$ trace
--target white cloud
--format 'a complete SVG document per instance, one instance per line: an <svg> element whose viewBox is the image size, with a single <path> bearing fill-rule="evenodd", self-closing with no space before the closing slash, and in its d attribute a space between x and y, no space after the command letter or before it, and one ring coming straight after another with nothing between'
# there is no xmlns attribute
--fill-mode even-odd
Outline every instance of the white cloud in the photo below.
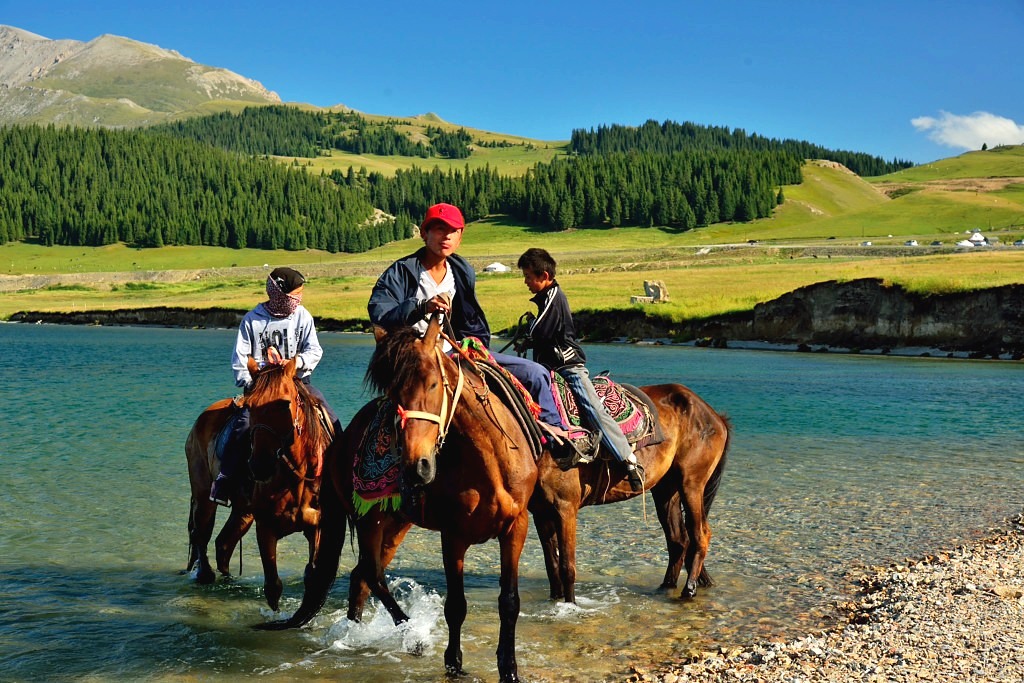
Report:
<svg viewBox="0 0 1024 683"><path fill-rule="evenodd" d="M979 150L984 143L990 148L1003 144L1024 144L1024 127L1007 118L986 112L977 112L964 116L957 115L942 111L939 118L924 116L912 119L911 123L917 130L928 133L929 139L944 146L968 150Z"/></svg>

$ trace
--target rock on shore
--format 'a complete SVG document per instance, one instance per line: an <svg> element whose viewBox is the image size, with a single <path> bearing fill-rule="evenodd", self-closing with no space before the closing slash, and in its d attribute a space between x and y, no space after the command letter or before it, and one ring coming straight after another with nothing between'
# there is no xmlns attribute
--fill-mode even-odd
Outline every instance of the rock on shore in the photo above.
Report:
<svg viewBox="0 0 1024 683"><path fill-rule="evenodd" d="M845 625L788 642L765 642L746 649L726 649L647 671L637 668L629 682L678 683L685 681L745 683L845 683L851 681L890 682L946 681L997 682L1024 681L1024 514L1020 514L986 539L912 562L883 569L865 580L855 601L838 607L845 617Z"/></svg>
<svg viewBox="0 0 1024 683"><path fill-rule="evenodd" d="M594 313L582 311L573 314L577 329L592 338L668 338L678 340L704 340L715 346L754 341L855 350L912 347L933 348L945 353L964 353L979 357L1004 357L1021 358L1024 353L1024 285L1010 285L969 292L925 295L908 291L898 285L887 285L880 279L868 278L845 282L829 281L803 287L755 306L753 310L678 323L657 315L653 308Z"/></svg>

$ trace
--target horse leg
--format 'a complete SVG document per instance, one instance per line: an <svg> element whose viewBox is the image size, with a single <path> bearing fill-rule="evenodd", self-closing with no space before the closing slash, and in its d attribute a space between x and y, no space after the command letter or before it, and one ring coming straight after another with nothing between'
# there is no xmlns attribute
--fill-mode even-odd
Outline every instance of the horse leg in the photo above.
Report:
<svg viewBox="0 0 1024 683"><path fill-rule="evenodd" d="M534 519L538 537L542 547L546 571L549 582L550 591L549 598L556 601L564 598L564 590L559 571L559 560L560 554L558 548L556 522L546 515L535 514Z"/></svg>
<svg viewBox="0 0 1024 683"><path fill-rule="evenodd" d="M576 559L578 507L567 504L559 505L558 516L559 523L556 527L558 531L558 560L559 572L564 594L564 601L568 603L575 603Z"/></svg>
<svg viewBox="0 0 1024 683"><path fill-rule="evenodd" d="M351 575L350 585L348 619L355 621L360 621L367 594L371 591L387 610L396 625L406 622L409 618L390 592L383 572L393 558L400 544L411 527L411 523L399 520L396 516L379 513L372 513L358 522L359 560Z"/></svg>
<svg viewBox="0 0 1024 683"><path fill-rule="evenodd" d="M704 563L710 542L711 534L704 507L703 484L699 487L684 485L685 525L687 538L685 548L687 576L685 585L681 593L681 598L693 598L696 594L698 581L710 580L704 569Z"/></svg>
<svg viewBox="0 0 1024 683"><path fill-rule="evenodd" d="M442 552L446 578L447 594L444 609L445 618L449 629L449 642L444 654L445 667L447 675L454 676L465 675L462 666L463 656L461 645L461 629L467 615L467 604L464 585L464 561L467 545L461 538L455 540L449 532L442 532ZM502 541L502 597L504 594L505 578L505 549ZM503 613L505 606L499 597L499 612ZM503 618L500 632L504 634L505 623ZM501 650L500 645L503 635L499 639L499 660Z"/></svg>
<svg viewBox="0 0 1024 683"><path fill-rule="evenodd" d="M521 603L518 591L518 581L519 561L528 531L528 516L524 513L517 518L510 529L500 539L501 572L500 577L499 612L500 628L497 652L497 662L500 680L504 683L514 683L518 681L515 634L517 621ZM451 585L449 581L449 598L451 594Z"/></svg>
<svg viewBox="0 0 1024 683"><path fill-rule="evenodd" d="M661 588L675 588L682 568L687 547L680 493L679 476L670 470L651 490L660 523L665 537L668 555L668 562Z"/></svg>
<svg viewBox="0 0 1024 683"><path fill-rule="evenodd" d="M280 598L283 591L283 586L277 570L277 536L270 528L271 524L257 524L257 536L264 573L264 584L265 598L269 607L274 611L278 610Z"/></svg>
<svg viewBox="0 0 1024 683"><path fill-rule="evenodd" d="M191 498L188 525L190 551L186 572L197 571L196 578L197 582L201 584L213 583L216 577L208 558L207 549L213 530L216 512L216 505L210 501L194 496Z"/></svg>
<svg viewBox="0 0 1024 683"><path fill-rule="evenodd" d="M347 617L350 621L359 622L362 620L363 613L366 601L370 594L369 584L363 576L361 566L358 562L350 574L349 602L348 605Z"/></svg>
<svg viewBox="0 0 1024 683"><path fill-rule="evenodd" d="M215 540L217 568L223 575L230 576L230 560L238 543L251 526L253 522L253 515L249 513L241 513L237 506L233 506L228 519Z"/></svg>

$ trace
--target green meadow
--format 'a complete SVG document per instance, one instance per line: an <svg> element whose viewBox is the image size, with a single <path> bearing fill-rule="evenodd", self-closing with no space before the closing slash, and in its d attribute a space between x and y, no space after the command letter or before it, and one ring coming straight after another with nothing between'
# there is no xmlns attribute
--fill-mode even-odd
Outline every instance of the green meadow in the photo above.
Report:
<svg viewBox="0 0 1024 683"><path fill-rule="evenodd" d="M863 179L827 163L807 163L802 184L783 188L785 202L770 218L746 224L717 224L686 232L654 228L588 229L551 233L509 223L500 216L468 225L460 251L479 271L495 260L514 268L518 255L531 245L548 249L560 264L558 277L576 309L606 310L631 308L629 296L643 294L643 280L664 280L673 301L643 309L682 320L748 309L799 287L823 281L876 277L922 292L966 291L1024 282L1024 248L1011 245L1024 237L1024 147L969 153L933 164L926 170L911 169L887 177ZM63 311L163 306L249 308L264 297L263 284L265 269L284 264L296 266L310 277L304 301L317 317L364 320L365 304L376 277L392 260L418 249L419 239L409 239L360 254L244 250L198 247L135 249L118 244L97 248L41 246L27 243L0 244L0 320L20 311ZM478 275L479 294L495 329L506 328L532 306L519 272ZM975 227L997 243L991 247L966 249L953 246ZM517 147L487 148L512 160ZM912 238L922 246L904 246Z"/></svg>

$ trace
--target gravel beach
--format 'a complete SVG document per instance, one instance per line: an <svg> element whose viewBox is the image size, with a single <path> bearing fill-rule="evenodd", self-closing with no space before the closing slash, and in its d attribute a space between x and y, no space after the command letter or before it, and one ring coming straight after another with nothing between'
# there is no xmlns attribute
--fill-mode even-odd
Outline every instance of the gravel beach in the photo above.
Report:
<svg viewBox="0 0 1024 683"><path fill-rule="evenodd" d="M847 604L838 605L842 625L788 642L762 642L747 648L727 649L645 670L637 666L629 682L680 683L686 681L783 683L864 681L904 683L921 681L1024 682L1024 512L978 541L909 562L879 569L862 581L858 594Z"/></svg>

